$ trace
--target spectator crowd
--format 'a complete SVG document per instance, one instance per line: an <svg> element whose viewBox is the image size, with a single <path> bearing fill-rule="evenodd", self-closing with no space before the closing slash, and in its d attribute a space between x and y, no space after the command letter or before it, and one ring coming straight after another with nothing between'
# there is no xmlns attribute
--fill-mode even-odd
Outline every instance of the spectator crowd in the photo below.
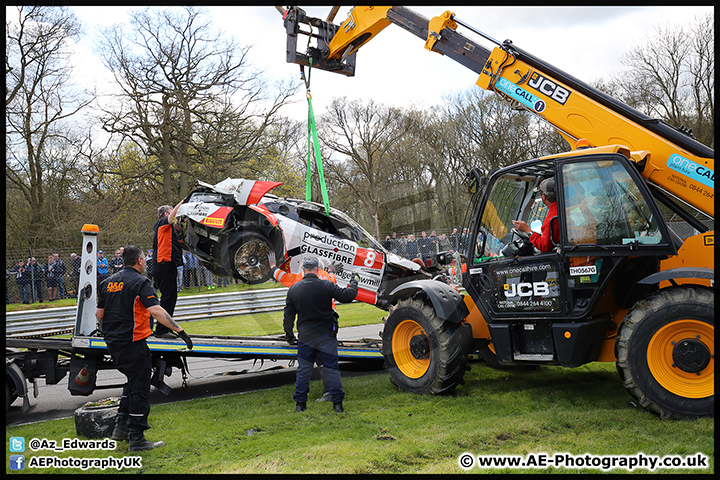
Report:
<svg viewBox="0 0 720 480"><path fill-rule="evenodd" d="M6 304L20 302L24 304L50 302L65 298L76 298L78 293L81 265L81 256L73 252L64 260L58 252L48 255L46 263L41 263L33 256L10 262L6 269ZM239 280L217 277L200 263L196 256L186 250L183 254L184 265L178 267L177 286L178 292L195 287L213 289L219 286L226 286L232 283L239 283ZM103 250L97 251L96 268L98 286L101 281L123 268L123 246L115 250L111 258L106 257ZM146 249L147 275L152 279L153 249Z"/></svg>
<svg viewBox="0 0 720 480"><path fill-rule="evenodd" d="M382 243L384 248L389 251L407 259L412 260L419 259L427 266L435 265L435 257L437 253L445 251L463 251L468 242L470 235L466 227L460 233L457 227L449 234L444 233L437 235L436 230L432 230L429 236L425 231L421 231L420 236L416 238L415 234L410 234L393 232L386 235Z"/></svg>

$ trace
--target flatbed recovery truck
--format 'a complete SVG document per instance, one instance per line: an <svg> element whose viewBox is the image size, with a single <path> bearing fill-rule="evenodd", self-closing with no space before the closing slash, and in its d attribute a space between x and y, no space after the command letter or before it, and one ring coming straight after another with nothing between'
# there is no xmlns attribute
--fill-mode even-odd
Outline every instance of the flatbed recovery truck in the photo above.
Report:
<svg viewBox="0 0 720 480"><path fill-rule="evenodd" d="M83 229L84 244L80 282L77 319L73 335L69 338L55 338L51 337L29 338L6 336L6 411L19 396L23 399L23 413L31 409L28 383L34 386L33 391L37 398L37 380L44 377L46 384L58 384L68 374L68 388L72 395L91 395L96 388L115 388L119 385L97 385L99 370L115 369L102 334L98 331L95 317L96 299L96 273L97 227L86 225ZM294 360L297 356L297 347L289 345L281 335L257 337L200 335L192 335L193 349L189 351L182 339L148 337L147 342L153 358L153 370L152 385L168 396L172 389L163 381L171 368L176 367L181 370L185 387L187 375L186 357L205 357L244 360L260 359L265 360ZM338 342L338 354L341 360L365 360L382 362L381 346L377 340L360 339Z"/></svg>

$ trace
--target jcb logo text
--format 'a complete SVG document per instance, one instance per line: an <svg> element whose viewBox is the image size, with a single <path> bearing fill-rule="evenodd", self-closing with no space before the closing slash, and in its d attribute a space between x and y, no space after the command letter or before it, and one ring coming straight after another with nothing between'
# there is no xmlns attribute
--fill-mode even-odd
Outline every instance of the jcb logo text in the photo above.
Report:
<svg viewBox="0 0 720 480"><path fill-rule="evenodd" d="M535 282L531 283L504 284L505 296L509 298L517 296L521 297L538 296L547 296L550 294L548 282Z"/></svg>
<svg viewBox="0 0 720 480"><path fill-rule="evenodd" d="M563 105L565 104L571 92L565 88L546 78L536 72L533 72L527 84L529 86L546 95L552 99Z"/></svg>

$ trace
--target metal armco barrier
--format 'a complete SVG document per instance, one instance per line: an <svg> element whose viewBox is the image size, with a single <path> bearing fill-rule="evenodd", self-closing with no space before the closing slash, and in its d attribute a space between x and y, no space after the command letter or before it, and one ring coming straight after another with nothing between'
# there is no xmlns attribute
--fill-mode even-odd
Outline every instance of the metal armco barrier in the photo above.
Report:
<svg viewBox="0 0 720 480"><path fill-rule="evenodd" d="M183 296L178 298L173 318L179 321L202 320L214 318L281 310L284 309L287 287L266 289L238 292ZM75 325L76 315L76 307L59 307L46 309L6 313L6 337L23 336L40 336L72 332Z"/></svg>

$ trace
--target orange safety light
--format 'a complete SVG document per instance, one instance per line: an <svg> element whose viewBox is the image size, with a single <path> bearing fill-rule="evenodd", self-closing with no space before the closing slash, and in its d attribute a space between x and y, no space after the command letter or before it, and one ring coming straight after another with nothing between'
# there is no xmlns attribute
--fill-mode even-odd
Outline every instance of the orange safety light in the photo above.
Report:
<svg viewBox="0 0 720 480"><path fill-rule="evenodd" d="M587 139L578 139L576 145L576 149L578 149L591 148Z"/></svg>

